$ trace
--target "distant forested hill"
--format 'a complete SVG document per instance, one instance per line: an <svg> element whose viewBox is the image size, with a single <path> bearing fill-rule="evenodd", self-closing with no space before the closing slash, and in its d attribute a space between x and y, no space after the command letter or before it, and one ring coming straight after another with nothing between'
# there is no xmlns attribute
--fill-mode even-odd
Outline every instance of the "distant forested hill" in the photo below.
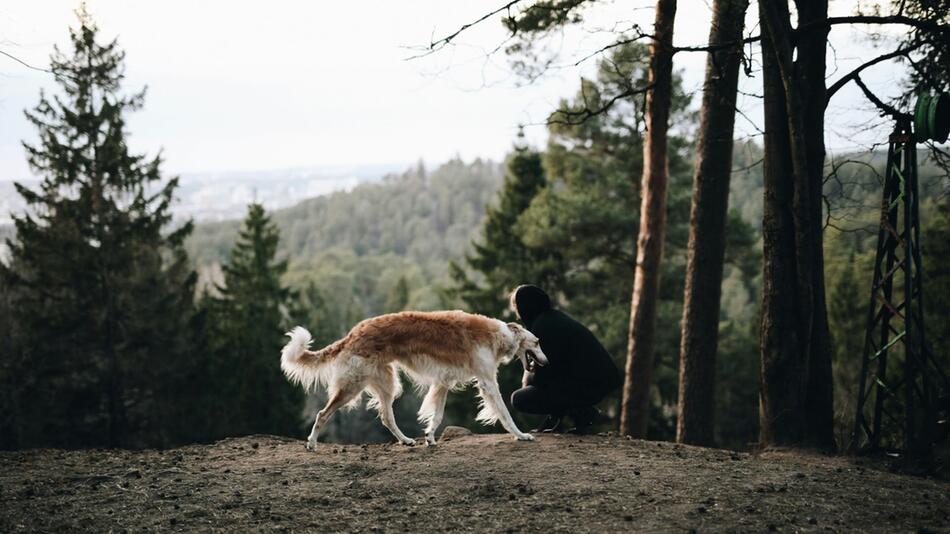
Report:
<svg viewBox="0 0 950 534"><path fill-rule="evenodd" d="M311 258L333 247L349 249L362 256L390 253L411 258L421 264L436 266L442 260L456 257L466 248L474 230L481 221L485 206L493 197L501 182L501 166L491 161L476 160L469 165L455 159L428 173L421 166L400 174L387 176L381 182L361 185L352 190L304 200L297 205L274 212L273 217L281 231L280 252L293 261ZM224 261L236 235L243 213L235 213L235 221L200 224L189 241L189 253L198 265Z"/></svg>
<svg viewBox="0 0 950 534"><path fill-rule="evenodd" d="M462 257L479 230L486 206L493 199L502 181L502 166L494 162L479 159L467 164L456 158L429 172L420 166L398 175L391 175L376 183L360 185L352 190L304 200L293 207L275 211L272 216L282 233L278 255L291 261L287 278L295 287L305 288L311 283L319 290L320 298L336 309L349 309L348 315L360 318L405 305L420 309L440 307L442 303L436 285L446 277L448 261ZM237 234L240 220L199 224L187 243L188 253L206 276L214 276L215 265L224 262ZM235 219L244 215L236 212Z"/></svg>

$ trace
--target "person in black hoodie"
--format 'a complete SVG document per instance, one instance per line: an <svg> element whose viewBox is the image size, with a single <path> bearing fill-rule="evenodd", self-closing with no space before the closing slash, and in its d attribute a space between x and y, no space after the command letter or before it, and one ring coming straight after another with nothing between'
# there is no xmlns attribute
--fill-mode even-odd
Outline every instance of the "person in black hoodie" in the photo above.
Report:
<svg viewBox="0 0 950 534"><path fill-rule="evenodd" d="M539 338L542 350L550 362L546 366L526 369L521 388L513 392L510 402L513 408L525 413L549 416L536 432L562 431L563 416L570 416L575 425L573 432L583 433L589 430L598 414L594 405L622 383L622 377L611 357L590 330L566 314L553 308L549 297L544 291L534 285L522 285L515 289L510 298L511 307L528 330Z"/></svg>

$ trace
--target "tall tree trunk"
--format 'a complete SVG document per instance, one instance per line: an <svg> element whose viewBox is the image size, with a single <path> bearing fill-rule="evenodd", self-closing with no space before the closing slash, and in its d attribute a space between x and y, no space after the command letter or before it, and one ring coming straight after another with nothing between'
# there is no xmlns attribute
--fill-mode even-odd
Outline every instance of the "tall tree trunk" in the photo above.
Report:
<svg viewBox="0 0 950 534"><path fill-rule="evenodd" d="M805 444L832 451L836 445L834 439L832 348L828 324L824 271L823 246L823 220L822 216L825 150L824 137L824 114L826 106L826 59L828 27L825 23L828 17L828 0L819 1L797 0L799 25L811 28L797 37L798 57L797 86L801 94L801 108L807 167L808 192L810 197L808 220L814 234L809 236L811 247L800 260L804 268L809 269L812 293L811 309L813 328L809 357L809 373L805 401Z"/></svg>
<svg viewBox="0 0 950 534"><path fill-rule="evenodd" d="M748 0L714 0L709 45L737 44L708 53L693 182L687 268L686 272L680 354L677 431L677 442L711 446L713 440L715 367L718 338L721 287L725 246L725 230L731 169L738 75L742 51L741 40Z"/></svg>
<svg viewBox="0 0 950 534"><path fill-rule="evenodd" d="M628 342L628 357L626 362L621 417L620 433L637 437L645 437L649 418L649 404L655 346L655 321L666 217L666 194L668 177L667 137L672 87L673 30L676 10L676 0L657 0L654 36L651 47L650 82L652 86L646 97L646 125L641 192L641 216L638 240L637 262L635 268Z"/></svg>
<svg viewBox="0 0 950 534"><path fill-rule="evenodd" d="M827 1L801 1L797 6L800 26L809 28L799 34L794 45L788 7L785 1L759 3L762 34L765 125L765 153L764 170L765 200L763 222L764 256L763 304L760 331L761 371L760 413L760 440L763 445L809 446L826 449L833 448L831 355L825 303L821 222L824 153L825 53L827 42Z"/></svg>

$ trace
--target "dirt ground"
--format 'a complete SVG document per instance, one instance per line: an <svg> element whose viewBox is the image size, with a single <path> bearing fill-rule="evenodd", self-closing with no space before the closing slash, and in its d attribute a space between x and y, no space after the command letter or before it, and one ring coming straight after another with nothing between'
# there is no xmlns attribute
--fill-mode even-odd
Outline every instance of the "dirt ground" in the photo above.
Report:
<svg viewBox="0 0 950 534"><path fill-rule="evenodd" d="M285 531L471 531L476 532L523 531L602 532L625 531L731 531L735 532L800 531L950 532L950 483L890 473L862 460L784 452L750 454L604 436L541 435L536 442L517 442L504 434L458 436L433 446L321 444L316 453L306 452L303 441L271 436L252 436L164 451L91 450L87 451L38 450L0 453L0 532Z"/></svg>

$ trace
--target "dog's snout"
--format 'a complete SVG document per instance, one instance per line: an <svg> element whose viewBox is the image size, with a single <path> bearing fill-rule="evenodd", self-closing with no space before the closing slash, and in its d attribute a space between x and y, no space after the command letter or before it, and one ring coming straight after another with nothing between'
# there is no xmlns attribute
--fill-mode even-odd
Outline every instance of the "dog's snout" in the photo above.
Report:
<svg viewBox="0 0 950 534"><path fill-rule="evenodd" d="M549 364L548 360L544 354L544 353L539 351L536 355L537 359L538 357L539 364L543 366Z"/></svg>
<svg viewBox="0 0 950 534"><path fill-rule="evenodd" d="M539 350L537 351L527 351L530 356L535 363L540 366L544 366L548 364L548 361L545 355Z"/></svg>

